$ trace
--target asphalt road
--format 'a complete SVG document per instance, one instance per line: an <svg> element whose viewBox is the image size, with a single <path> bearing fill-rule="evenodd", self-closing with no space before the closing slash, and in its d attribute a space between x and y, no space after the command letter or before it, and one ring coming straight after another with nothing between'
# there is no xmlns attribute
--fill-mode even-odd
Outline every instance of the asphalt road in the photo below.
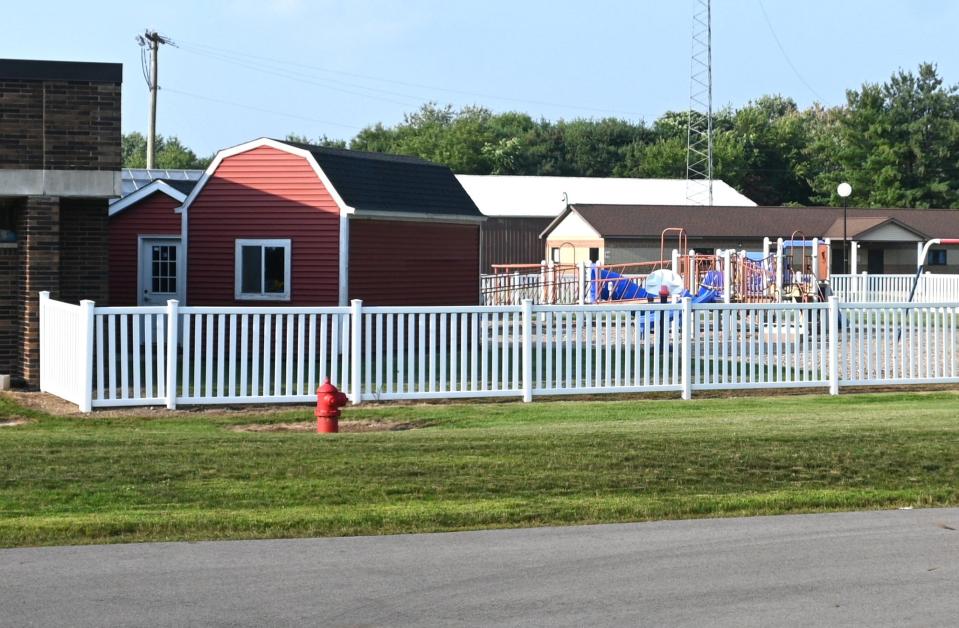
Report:
<svg viewBox="0 0 959 628"><path fill-rule="evenodd" d="M959 508L669 522L420 535L238 542L172 543L0 550L0 626L456 626L531 625L554 626L959 626Z"/></svg>

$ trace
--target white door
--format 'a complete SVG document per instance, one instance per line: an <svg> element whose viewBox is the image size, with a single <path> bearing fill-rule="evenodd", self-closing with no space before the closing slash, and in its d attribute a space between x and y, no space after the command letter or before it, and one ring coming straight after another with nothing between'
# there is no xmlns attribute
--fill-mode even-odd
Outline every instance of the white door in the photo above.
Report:
<svg viewBox="0 0 959 628"><path fill-rule="evenodd" d="M159 238L140 238L139 273L139 304L147 306L165 305L168 299L176 299L183 303L182 258L182 245L179 237Z"/></svg>

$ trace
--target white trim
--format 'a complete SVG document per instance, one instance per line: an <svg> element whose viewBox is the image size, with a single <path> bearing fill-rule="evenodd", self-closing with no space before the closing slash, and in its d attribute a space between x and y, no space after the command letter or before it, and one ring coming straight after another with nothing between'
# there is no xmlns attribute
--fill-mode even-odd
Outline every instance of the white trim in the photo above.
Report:
<svg viewBox="0 0 959 628"><path fill-rule="evenodd" d="M291 293L291 261L292 239L267 239L245 238L235 240L235 263L234 270L235 274L234 281L235 290L234 295L236 301L289 301ZM241 293L242 269L241 249L245 246L276 247L284 247L284 293ZM265 255L261 255L261 265L265 265Z"/></svg>
<svg viewBox="0 0 959 628"><path fill-rule="evenodd" d="M188 248L188 215L185 209L185 205L181 205L178 210L181 214L181 242L183 261L182 260L183 283L182 300L181 305L189 305L188 294L187 274L189 257Z"/></svg>
<svg viewBox="0 0 959 628"><path fill-rule="evenodd" d="M339 233L338 237L339 247L338 274L339 274L338 291L338 306L347 306L349 302L349 248L350 226L349 227L350 216L345 213L341 213L339 220Z"/></svg>
<svg viewBox="0 0 959 628"><path fill-rule="evenodd" d="M172 198L179 203L183 203L188 196L161 180L154 180L154 181L132 193L117 200L109 205L108 216L111 217L146 198L156 192L161 192Z"/></svg>

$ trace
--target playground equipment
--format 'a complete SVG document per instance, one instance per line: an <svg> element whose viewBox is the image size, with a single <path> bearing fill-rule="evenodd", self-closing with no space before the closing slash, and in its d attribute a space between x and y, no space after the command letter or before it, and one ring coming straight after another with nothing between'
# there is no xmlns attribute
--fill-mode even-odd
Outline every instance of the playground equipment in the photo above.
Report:
<svg viewBox="0 0 959 628"><path fill-rule="evenodd" d="M482 277L483 303L489 305L515 305L528 298L542 304L580 304L647 300L658 295L644 284L653 273L667 269L679 276L685 295L699 295L704 285L711 285L714 299L727 303L800 302L820 301L824 298L823 283L829 280L830 241L807 237L798 229L787 239L764 239L763 251L719 250L706 254L687 249L688 235L683 227L671 227L661 231L659 260L617 264L565 264L549 262L523 265L493 265L493 274ZM926 255L929 246L938 243L959 243L959 240L933 240L919 255ZM678 247L668 251L668 244Z"/></svg>

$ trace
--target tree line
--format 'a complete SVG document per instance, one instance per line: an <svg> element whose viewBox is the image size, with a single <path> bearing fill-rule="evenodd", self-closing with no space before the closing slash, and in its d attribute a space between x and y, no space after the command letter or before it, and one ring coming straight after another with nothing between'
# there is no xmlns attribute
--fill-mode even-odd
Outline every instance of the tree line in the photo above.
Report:
<svg viewBox="0 0 959 628"><path fill-rule="evenodd" d="M833 205L839 202L834 190L839 182L848 181L854 189L850 204L871 207L959 207L959 86L946 86L933 64L921 64L916 72L899 70L882 84L867 84L847 92L845 105L833 107L813 106L801 110L790 97L766 95L737 108L727 107L714 114L714 174L761 205ZM365 127L349 141L289 134L288 140L359 150L415 155L448 166L456 173L609 177L684 178L686 174L687 112L667 112L650 124L613 118L548 121L517 112L495 113L483 106L456 108L430 103L405 116L402 122L391 127L379 123ZM205 167L209 160L199 158L174 137L158 142L157 166L171 168ZM145 142L139 133L124 135L124 166L140 168L145 160Z"/></svg>

